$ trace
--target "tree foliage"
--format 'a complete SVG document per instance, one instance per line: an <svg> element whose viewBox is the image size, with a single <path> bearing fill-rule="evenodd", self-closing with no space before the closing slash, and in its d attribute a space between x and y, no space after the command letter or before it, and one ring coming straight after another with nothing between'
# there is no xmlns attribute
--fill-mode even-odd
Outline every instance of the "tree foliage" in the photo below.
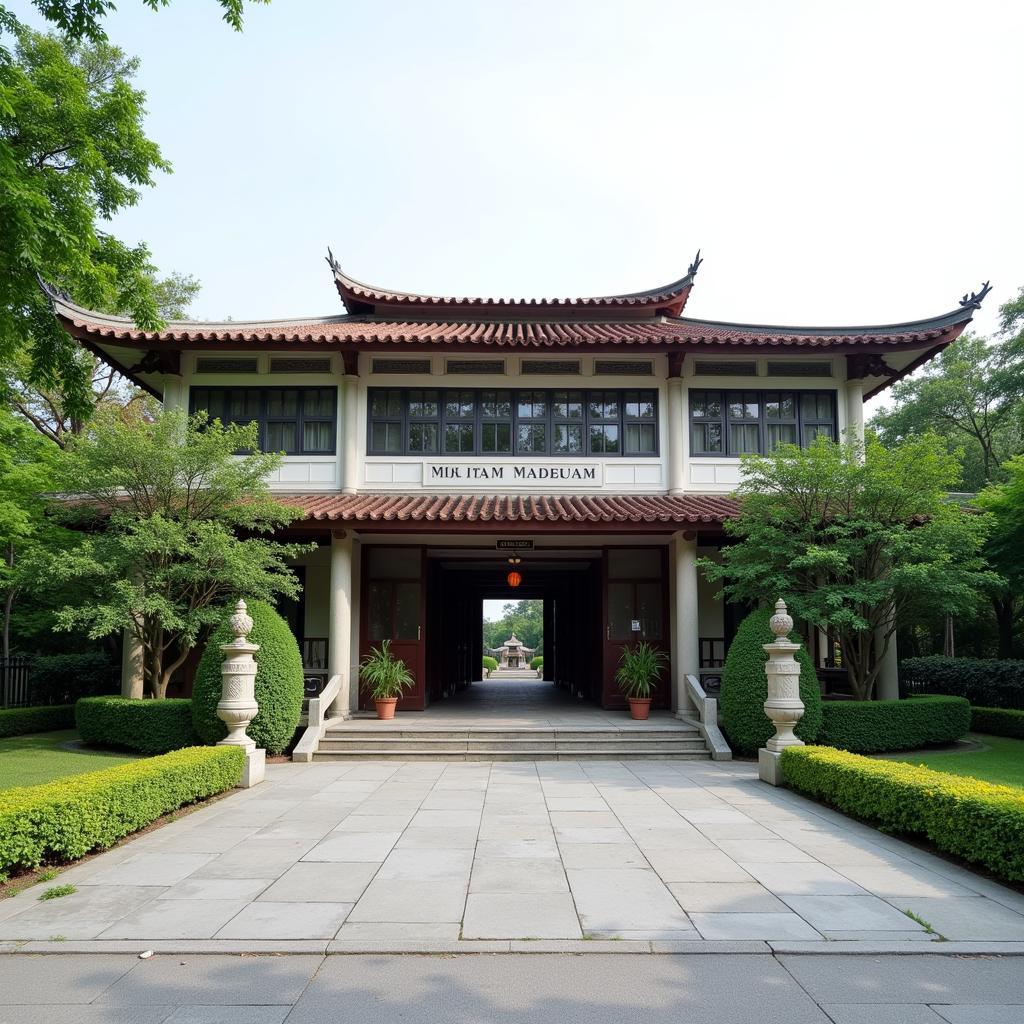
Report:
<svg viewBox="0 0 1024 1024"><path fill-rule="evenodd" d="M152 330L161 324L149 253L144 245L127 246L101 227L118 212L137 203L141 188L152 185L156 171L170 170L157 145L143 133L144 95L131 85L139 62L106 42L74 43L36 32L7 19L14 38L13 52L0 51L0 280L0 362L25 347L31 358L30 382L48 387L61 383L70 416L88 414L88 366L75 342L61 329L40 286L41 279L65 289L84 305L127 313L141 326Z"/></svg>
<svg viewBox="0 0 1024 1024"><path fill-rule="evenodd" d="M538 654L543 652L543 600L532 599L505 603L501 619L483 622L483 643L486 649L495 649L499 647L514 633L525 647L535 649Z"/></svg>
<svg viewBox="0 0 1024 1024"><path fill-rule="evenodd" d="M967 513L947 500L947 492L960 473L957 460L934 435L924 435L887 449L872 436L863 447L851 441L835 442L820 437L809 449L785 444L767 456L744 456L740 514L725 525L735 543L723 548L721 564L703 559L701 564L709 579L723 581L729 598L758 602L767 596L784 598L795 617L830 632L839 642L852 691L859 700L872 699L881 665L900 617L910 609L932 603L953 614L971 606L978 587L992 585L996 576L985 570L979 552L989 526L987 516Z"/></svg>
<svg viewBox="0 0 1024 1024"><path fill-rule="evenodd" d="M69 446L60 464L62 486L75 500L62 506L64 518L92 531L72 550L51 559L46 569L56 581L77 583L79 598L58 612L58 629L84 628L93 639L128 629L143 646L146 687L157 697L165 696L170 677L219 617L221 604L232 598L271 600L277 594L295 597L300 587L285 561L310 549L306 545L276 543L266 536L291 522L298 513L272 499L264 479L278 464L279 456L257 452L256 425L222 425L201 413L189 418L171 411L151 422L124 423L114 416L100 416Z"/></svg>

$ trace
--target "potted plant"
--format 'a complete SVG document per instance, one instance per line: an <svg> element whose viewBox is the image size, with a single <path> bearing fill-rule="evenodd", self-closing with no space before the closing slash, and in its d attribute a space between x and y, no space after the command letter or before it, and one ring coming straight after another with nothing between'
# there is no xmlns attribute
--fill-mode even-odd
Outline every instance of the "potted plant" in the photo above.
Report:
<svg viewBox="0 0 1024 1024"><path fill-rule="evenodd" d="M668 662L667 654L659 649L646 642L642 642L633 647L627 647L623 649L615 677L621 691L629 702L631 718L635 720L648 720L652 694Z"/></svg>
<svg viewBox="0 0 1024 1024"><path fill-rule="evenodd" d="M412 688L415 681L405 663L390 653L390 640L383 640L379 648L373 648L360 664L359 671L360 679L375 702L378 720L394 720L396 705L404 690Z"/></svg>

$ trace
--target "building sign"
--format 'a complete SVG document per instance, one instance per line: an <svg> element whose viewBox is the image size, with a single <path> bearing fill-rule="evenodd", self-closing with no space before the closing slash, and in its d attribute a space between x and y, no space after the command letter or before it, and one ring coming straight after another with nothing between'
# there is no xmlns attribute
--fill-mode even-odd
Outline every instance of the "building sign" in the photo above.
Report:
<svg viewBox="0 0 1024 1024"><path fill-rule="evenodd" d="M447 462L425 462L423 468L423 482L425 486L465 487L468 483L490 487L510 486L535 488L540 491L558 493L584 488L600 488L603 484L603 465L599 463L584 463L565 461L539 462L482 462L451 461Z"/></svg>
<svg viewBox="0 0 1024 1024"><path fill-rule="evenodd" d="M535 542L531 539L510 538L512 539L498 539L495 545L497 550L510 550L514 551L527 550L533 550Z"/></svg>

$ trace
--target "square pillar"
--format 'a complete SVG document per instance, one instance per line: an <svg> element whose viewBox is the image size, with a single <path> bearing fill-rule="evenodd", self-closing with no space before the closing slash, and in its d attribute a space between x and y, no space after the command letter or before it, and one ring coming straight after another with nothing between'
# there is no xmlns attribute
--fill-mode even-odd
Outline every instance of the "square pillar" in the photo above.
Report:
<svg viewBox="0 0 1024 1024"><path fill-rule="evenodd" d="M342 464L342 488L344 494L357 494L359 481L358 438L358 376L347 372L342 384L342 416L343 428L341 442Z"/></svg>
<svg viewBox="0 0 1024 1024"><path fill-rule="evenodd" d="M699 636L697 546L696 534L692 532L675 534L673 545L673 557L675 592L674 641L674 658L673 711L684 711L691 708L685 684L685 675L699 676Z"/></svg>
<svg viewBox="0 0 1024 1024"><path fill-rule="evenodd" d="M865 438L864 405L864 384L862 380L851 380L846 382L846 425L851 437L856 439L859 444L863 445Z"/></svg>
<svg viewBox="0 0 1024 1024"><path fill-rule="evenodd" d="M328 675L341 675L341 688L327 715L334 717L346 717L350 714L352 690L351 651L352 629L352 582L353 540L350 533L343 531L333 531L331 541L329 598L328 647Z"/></svg>
<svg viewBox="0 0 1024 1024"><path fill-rule="evenodd" d="M685 468L684 447L686 443L683 382L682 377L669 377L668 382L668 414L667 418L668 444L668 489L670 495L678 495L683 493L685 488Z"/></svg>

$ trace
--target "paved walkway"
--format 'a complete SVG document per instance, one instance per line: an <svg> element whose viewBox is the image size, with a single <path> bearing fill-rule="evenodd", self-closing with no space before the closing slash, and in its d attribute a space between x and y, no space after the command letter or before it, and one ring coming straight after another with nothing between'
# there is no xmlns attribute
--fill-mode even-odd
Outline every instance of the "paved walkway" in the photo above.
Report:
<svg viewBox="0 0 1024 1024"><path fill-rule="evenodd" d="M0 944L27 942L30 949L365 951L546 950L685 952L694 948L751 951L934 948L938 934L971 950L1024 951L1024 897L794 795L759 783L750 764L703 762L608 762L414 763L365 761L270 766L266 784L229 797L62 873L52 885L73 883L76 893L41 903L37 898L45 883L0 904ZM932 934L906 912L930 923Z"/></svg>
<svg viewBox="0 0 1024 1024"><path fill-rule="evenodd" d="M331 1024L340 1020L369 1024L620 1024L625 1020L652 1024L1019 1024L1024 1018L1024 978L1019 959L939 956L836 957L728 955L716 956L450 956L446 957L310 956L247 957L159 955L145 962L129 956L0 956L0 1023L9 1024Z"/></svg>

